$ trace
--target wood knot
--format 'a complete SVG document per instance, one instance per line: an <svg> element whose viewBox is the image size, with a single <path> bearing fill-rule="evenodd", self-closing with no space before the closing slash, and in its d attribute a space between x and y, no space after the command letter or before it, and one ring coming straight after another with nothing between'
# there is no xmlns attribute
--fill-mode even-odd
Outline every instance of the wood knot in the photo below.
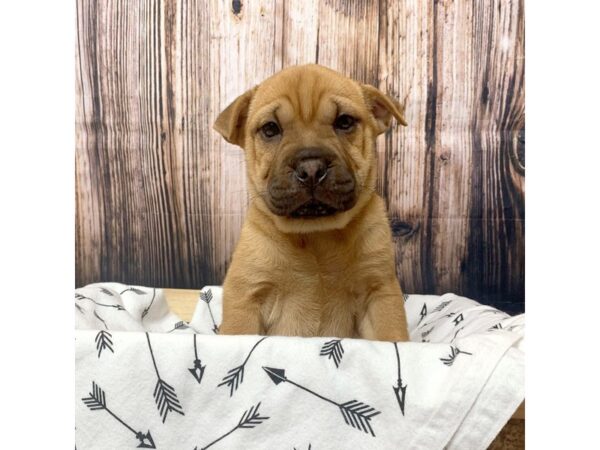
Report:
<svg viewBox="0 0 600 450"><path fill-rule="evenodd" d="M239 16L242 10L242 5L243 7L241 0L232 0L232 11L234 15Z"/></svg>
<svg viewBox="0 0 600 450"><path fill-rule="evenodd" d="M513 144L510 153L510 157L512 164L515 169L520 175L524 175L525 171L525 129L521 129L513 133Z"/></svg>
<svg viewBox="0 0 600 450"><path fill-rule="evenodd" d="M450 159L451 155L450 152L446 151L442 153L441 153L439 157L439 158L442 162L447 163Z"/></svg>
<svg viewBox="0 0 600 450"><path fill-rule="evenodd" d="M402 220L398 218L391 218L390 223L391 230L394 237L400 237L409 238L414 235L417 231L419 227L418 223L414 225L408 222Z"/></svg>

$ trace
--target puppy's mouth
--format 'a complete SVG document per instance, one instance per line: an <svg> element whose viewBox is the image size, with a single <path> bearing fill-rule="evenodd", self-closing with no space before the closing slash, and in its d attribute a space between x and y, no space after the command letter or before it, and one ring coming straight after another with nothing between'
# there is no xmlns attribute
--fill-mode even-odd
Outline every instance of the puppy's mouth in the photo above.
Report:
<svg viewBox="0 0 600 450"><path fill-rule="evenodd" d="M357 184L353 172L330 152L321 149L307 148L297 152L288 160L284 160L280 167L272 173L267 184L267 190L265 200L268 207L273 214L299 220L327 217L348 210L353 207L356 202L358 194Z"/></svg>
<svg viewBox="0 0 600 450"><path fill-rule="evenodd" d="M307 219L308 220L332 216L352 208L356 202L357 197L354 191L348 195L332 197L328 192L310 194L304 191L297 191L293 194L279 198L275 196L270 196L266 202L271 212L276 215L301 220Z"/></svg>
<svg viewBox="0 0 600 450"><path fill-rule="evenodd" d="M327 204L315 199L311 199L311 200L305 203L290 213L289 216L293 218L315 218L319 217L330 216L339 211L335 208Z"/></svg>

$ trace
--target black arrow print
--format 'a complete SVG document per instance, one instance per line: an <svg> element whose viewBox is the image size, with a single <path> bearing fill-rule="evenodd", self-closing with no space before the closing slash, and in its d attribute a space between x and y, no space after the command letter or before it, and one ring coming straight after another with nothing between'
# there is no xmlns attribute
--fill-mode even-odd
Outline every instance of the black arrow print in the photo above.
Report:
<svg viewBox="0 0 600 450"><path fill-rule="evenodd" d="M250 429L255 427L263 423L264 421L269 419L269 417L261 416L258 411L261 403L260 401L258 404L252 407L248 410L244 412L240 420L236 426L229 431L207 445L201 448L200 450L205 450L226 437L238 429L243 428ZM194 450L199 450L196 446Z"/></svg>
<svg viewBox="0 0 600 450"><path fill-rule="evenodd" d="M457 335L465 328L464 326L460 328L455 332L454 336L451 341L452 342L456 339Z"/></svg>
<svg viewBox="0 0 600 450"><path fill-rule="evenodd" d="M426 303L423 303L423 306L420 313L420 318L418 324L417 322L417 326L418 326L427 314L427 307Z"/></svg>
<svg viewBox="0 0 600 450"><path fill-rule="evenodd" d="M311 447L311 443L309 443L308 448L307 450L311 450L312 446ZM294 449L295 450L297 450L295 446Z"/></svg>
<svg viewBox="0 0 600 450"><path fill-rule="evenodd" d="M461 312L453 321L456 327L458 324L464 320L463 314Z"/></svg>
<svg viewBox="0 0 600 450"><path fill-rule="evenodd" d="M381 413L372 407L364 403L354 400L343 403L338 403L315 392L289 379L285 375L285 370L281 369L266 367L262 366L276 386L282 382L287 382L296 386L309 393L338 407L347 425L360 430L375 437L375 434L370 423L371 418Z"/></svg>
<svg viewBox="0 0 600 450"><path fill-rule="evenodd" d="M132 292L138 295L144 295L148 293L144 291L143 290L131 287L130 287L120 292L120 295L124 294L123 293L131 291Z"/></svg>
<svg viewBox="0 0 600 450"><path fill-rule="evenodd" d="M400 359L398 347L396 342L393 343L395 349L397 361L398 373L397 385L393 387L402 415L404 416L405 412L405 400L407 385L402 383Z"/></svg>
<svg viewBox="0 0 600 450"><path fill-rule="evenodd" d="M432 320L422 324L417 328L423 329L436 322L441 319L438 318L433 320Z"/></svg>
<svg viewBox="0 0 600 450"><path fill-rule="evenodd" d="M217 387L221 386L226 385L230 388L230 398L233 394L233 392L237 390L239 386L243 381L244 372L244 368L250 357L252 353L259 344L268 337L262 337L259 341L255 343L244 361L241 365L229 370L227 375L223 379L221 383L219 383Z"/></svg>
<svg viewBox="0 0 600 450"><path fill-rule="evenodd" d="M432 312L431 310L432 313L439 312L451 303L452 303L452 300L447 300L447 301L440 303ZM432 324L432 323L440 321L443 318L439 317L436 319L430 320L430 321L420 326L420 328L425 328ZM452 312L454 313L447 314L443 317L451 317L457 313ZM421 322L420 320L419 323Z"/></svg>
<svg viewBox="0 0 600 450"><path fill-rule="evenodd" d="M113 347L112 336L109 332L105 331L99 331L95 338L96 346L98 353L98 357L99 359L103 350L107 349L114 354Z"/></svg>
<svg viewBox="0 0 600 450"><path fill-rule="evenodd" d="M193 337L194 343L194 352L195 358L193 363L194 367L189 369L190 373L194 376L199 385L201 383L202 379L206 366L207 365L202 365L201 360L199 359L197 351L196 335L195 333Z"/></svg>
<svg viewBox="0 0 600 450"><path fill-rule="evenodd" d="M207 291L201 291L200 294L200 300L201 300L207 304L207 306L213 325L212 331L216 334L218 334L219 330L219 328L216 324L212 311L210 304L213 298L213 296L212 292L209 288Z"/></svg>
<svg viewBox="0 0 600 450"><path fill-rule="evenodd" d="M445 358L440 358L440 359L445 365L449 366L453 365L454 362L457 356L460 354L472 355L472 353L466 352L461 350L457 347L455 346L451 346L451 353Z"/></svg>
<svg viewBox="0 0 600 450"><path fill-rule="evenodd" d="M188 329L189 327L189 325L184 321L178 321L174 326L174 328L168 331L167 332L167 333L171 333L171 332L182 329Z"/></svg>
<svg viewBox="0 0 600 450"><path fill-rule="evenodd" d="M447 301L444 301L437 306L432 312L439 312L447 306L453 301L451 300Z"/></svg>
<svg viewBox="0 0 600 450"><path fill-rule="evenodd" d="M145 433L134 429L126 423L107 407L105 395L104 391L94 382L92 382L92 391L89 393L89 397L82 398L82 400L89 409L93 411L100 410L105 410L114 418L125 427L132 432L139 441L137 448L149 448L156 449L155 445L149 430Z"/></svg>
<svg viewBox="0 0 600 450"><path fill-rule="evenodd" d="M503 329L502 324L503 323L497 323L497 324L489 328L487 331L498 330Z"/></svg>
<svg viewBox="0 0 600 450"><path fill-rule="evenodd" d="M153 293L151 301L147 307L143 310L141 317L143 320L148 313L153 304L154 300L155 300L156 288L153 288Z"/></svg>
<svg viewBox="0 0 600 450"><path fill-rule="evenodd" d="M421 335L422 339L426 338L434 329L436 327L433 327L428 330L421 333Z"/></svg>
<svg viewBox="0 0 600 450"><path fill-rule="evenodd" d="M122 311L126 309L121 305L116 304L112 305L110 304L105 304L98 302L95 300L91 298L81 295L83 294L75 293L75 299L78 300L88 300L92 302L97 306L103 307L114 308Z"/></svg>
<svg viewBox="0 0 600 450"><path fill-rule="evenodd" d="M330 359L333 359L336 368L339 368L340 363L342 359L344 353L344 349L341 342L343 340L339 339L337 340L333 340L326 342L323 346L320 351L320 356L326 356Z"/></svg>
<svg viewBox="0 0 600 450"><path fill-rule="evenodd" d="M434 323L435 323L441 320L439 317L422 324L422 325L419 326L420 329L423 329Z"/></svg>
<svg viewBox="0 0 600 450"><path fill-rule="evenodd" d="M103 294L113 297L114 296L113 292L108 289L104 287L101 287L100 290Z"/></svg>
<svg viewBox="0 0 600 450"><path fill-rule="evenodd" d="M94 310L93 313L94 316L103 323L104 327L108 330L108 327L104 319L98 315L97 311Z"/></svg>
<svg viewBox="0 0 600 450"><path fill-rule="evenodd" d="M178 399L174 388L163 380L160 376L152 349L148 332L145 332L150 352L157 377L158 378L153 395L160 415L164 423L169 412L174 412L184 416L181 404Z"/></svg>

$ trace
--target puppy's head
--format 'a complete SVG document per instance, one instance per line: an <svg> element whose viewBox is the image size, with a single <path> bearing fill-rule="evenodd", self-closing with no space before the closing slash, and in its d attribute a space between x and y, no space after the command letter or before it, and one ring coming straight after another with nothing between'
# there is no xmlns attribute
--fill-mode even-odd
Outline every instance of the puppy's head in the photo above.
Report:
<svg viewBox="0 0 600 450"><path fill-rule="evenodd" d="M281 231L303 233L344 228L374 193L376 168L375 159L375 138L389 127L393 116L405 126L401 106L374 87L361 84L329 69L316 65L290 67L276 74L239 97L220 114L215 123L215 128L227 141L245 149L250 192L258 208L271 215L276 225Z"/></svg>

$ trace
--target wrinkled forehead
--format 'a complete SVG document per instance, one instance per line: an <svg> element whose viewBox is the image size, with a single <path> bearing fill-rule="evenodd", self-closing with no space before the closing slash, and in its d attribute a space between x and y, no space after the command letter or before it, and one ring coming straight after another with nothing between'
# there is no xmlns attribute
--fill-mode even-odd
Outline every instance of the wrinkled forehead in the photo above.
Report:
<svg viewBox="0 0 600 450"><path fill-rule="evenodd" d="M254 126L275 116L278 120L285 122L293 119L308 123L315 121L332 120L339 114L350 114L356 117L362 116L366 108L362 92L358 83L333 71L321 70L290 70L281 72L266 80L257 88L250 106L249 115L250 126Z"/></svg>

